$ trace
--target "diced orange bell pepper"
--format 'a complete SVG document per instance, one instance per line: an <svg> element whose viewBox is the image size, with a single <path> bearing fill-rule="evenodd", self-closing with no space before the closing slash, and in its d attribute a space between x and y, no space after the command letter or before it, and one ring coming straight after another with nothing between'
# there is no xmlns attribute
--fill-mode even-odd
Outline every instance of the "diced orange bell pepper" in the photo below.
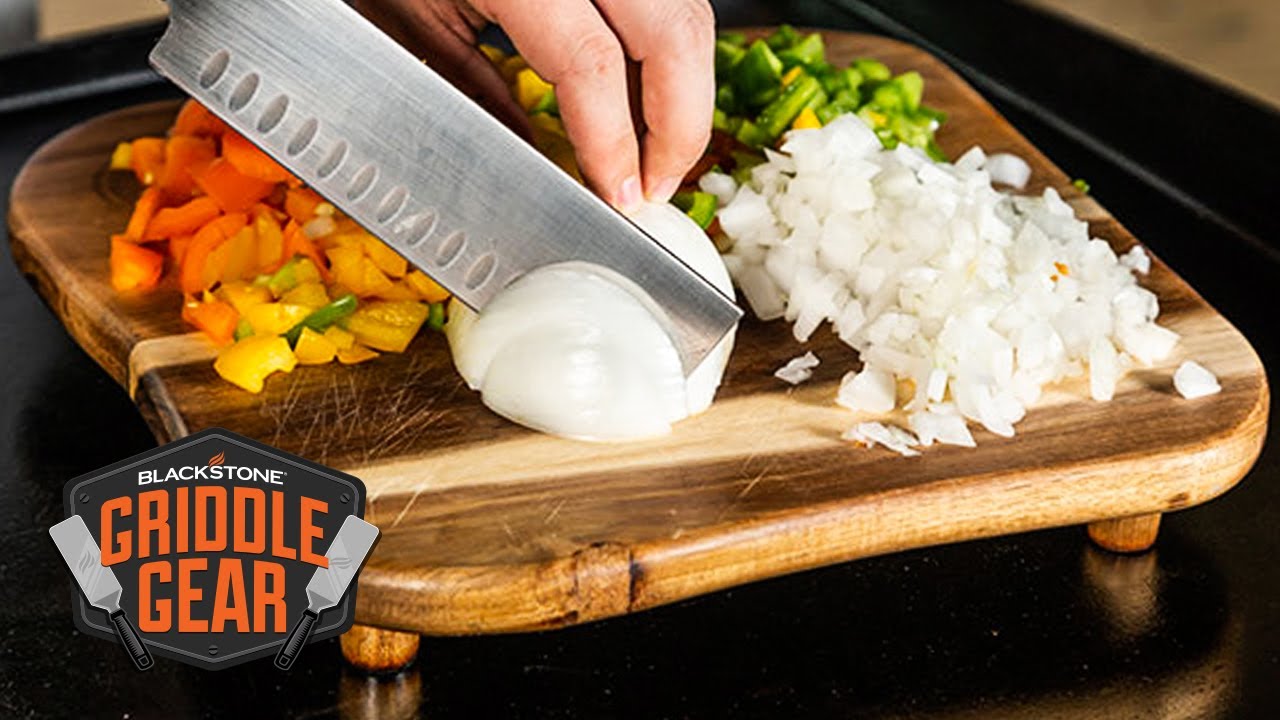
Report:
<svg viewBox="0 0 1280 720"><path fill-rule="evenodd" d="M163 255L139 245L126 237L117 235L112 238L110 258L111 282L116 291L143 290L156 287L163 268Z"/></svg>
<svg viewBox="0 0 1280 720"><path fill-rule="evenodd" d="M191 235L170 238L168 243L169 253L175 267L181 267L187 250L193 238Z"/></svg>
<svg viewBox="0 0 1280 720"><path fill-rule="evenodd" d="M188 100L180 110L171 129L171 136L195 136L218 137L230 129L225 122L217 117L196 100Z"/></svg>
<svg viewBox="0 0 1280 720"><path fill-rule="evenodd" d="M216 219L207 224L196 233L185 251L180 274L180 282L183 292L190 294L195 294L207 288L205 281L205 266L212 251L235 236L239 231L247 225L248 219L243 213L232 213Z"/></svg>
<svg viewBox="0 0 1280 720"><path fill-rule="evenodd" d="M417 334L430 312L429 306L420 302L382 301L362 304L345 322L346 330L356 337L358 342L371 348L392 352L403 352Z"/></svg>
<svg viewBox="0 0 1280 720"><path fill-rule="evenodd" d="M157 183L158 187L176 202L185 202L195 192L196 186L194 175L203 171L216 157L217 153L214 141L208 138L189 136L175 136L168 141L165 148L165 162Z"/></svg>
<svg viewBox="0 0 1280 720"><path fill-rule="evenodd" d="M400 278L405 276L408 271L408 262L393 249L372 235L365 233L362 237L365 253L381 272L392 278Z"/></svg>
<svg viewBox="0 0 1280 720"><path fill-rule="evenodd" d="M257 251L256 242L256 235L251 224L242 228L228 241L222 244L211 253L207 262L203 278L206 286L210 286L216 282L225 282L252 278L257 275L256 268Z"/></svg>
<svg viewBox="0 0 1280 720"><path fill-rule="evenodd" d="M159 210L162 203L162 194L157 188L149 187L143 191L135 205L124 234L128 238L138 242L144 238L147 227Z"/></svg>
<svg viewBox="0 0 1280 720"><path fill-rule="evenodd" d="M296 221L291 221L289 225L284 232L284 257L289 258L299 255L310 259L321 276L327 282L330 278L329 270L314 243L302 232L301 227Z"/></svg>
<svg viewBox="0 0 1280 720"><path fill-rule="evenodd" d="M220 215L222 211L213 200L207 197L199 197L179 207L159 209L147 226L141 238L145 241L160 240L193 234L206 224Z"/></svg>
<svg viewBox="0 0 1280 720"><path fill-rule="evenodd" d="M211 298L204 300L188 299L184 304L182 314L183 319L207 334L216 344L228 344L233 341L235 330L240 318L239 314L231 305L216 298Z"/></svg>
<svg viewBox="0 0 1280 720"><path fill-rule="evenodd" d="M242 174L266 182L279 183L288 181L291 175L286 169L240 134L232 131L224 135L222 141L223 156Z"/></svg>
<svg viewBox="0 0 1280 720"><path fill-rule="evenodd" d="M258 241L257 267L259 272L268 274L274 272L285 261L283 232L273 210L267 206L259 204L254 209L254 226Z"/></svg>
<svg viewBox="0 0 1280 720"><path fill-rule="evenodd" d="M297 366L297 359L287 341L282 337L273 335L265 336L255 335L243 339L221 351L214 365L216 372L225 379L250 392L257 393L263 390L265 379L274 372L290 372Z"/></svg>
<svg viewBox="0 0 1280 720"><path fill-rule="evenodd" d="M275 184L249 177L241 173L229 162L224 158L218 158L195 174L195 183L219 205L226 212L244 212L269 195L276 188Z"/></svg>
<svg viewBox="0 0 1280 720"><path fill-rule="evenodd" d="M314 217L320 204L324 202L323 198L313 191L305 188L290 189L287 193L284 207L287 214L300 225L305 223Z"/></svg>
<svg viewBox="0 0 1280 720"><path fill-rule="evenodd" d="M161 177L165 160L165 152L166 140L161 138L145 137L133 141L131 149L131 166L139 182L149 186L155 183Z"/></svg>

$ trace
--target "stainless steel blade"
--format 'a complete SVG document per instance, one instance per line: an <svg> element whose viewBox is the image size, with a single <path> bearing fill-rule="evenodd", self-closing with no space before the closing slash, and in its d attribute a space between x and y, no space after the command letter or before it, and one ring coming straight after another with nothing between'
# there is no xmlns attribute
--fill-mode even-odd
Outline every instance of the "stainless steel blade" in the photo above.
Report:
<svg viewBox="0 0 1280 720"><path fill-rule="evenodd" d="M94 540L83 519L77 514L51 527L50 534L74 577L90 604L112 614L120 609L120 599L122 588L112 569L102 566L100 547Z"/></svg>
<svg viewBox="0 0 1280 720"><path fill-rule="evenodd" d="M511 281L537 267L566 262L589 263L625 280L665 322L688 373L742 316L736 305L638 228L575 181L340 0L171 0L171 23L150 59L157 69L473 308L481 308Z"/></svg>
<svg viewBox="0 0 1280 720"><path fill-rule="evenodd" d="M353 515L346 519L331 543L326 555L328 559L328 568L317 568L307 587L309 609L318 613L337 604L360 569L379 534L377 527Z"/></svg>

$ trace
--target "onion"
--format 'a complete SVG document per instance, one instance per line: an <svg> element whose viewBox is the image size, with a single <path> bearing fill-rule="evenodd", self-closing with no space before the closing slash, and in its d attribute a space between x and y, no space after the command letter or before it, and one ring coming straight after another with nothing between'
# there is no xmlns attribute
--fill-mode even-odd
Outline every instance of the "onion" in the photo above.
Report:
<svg viewBox="0 0 1280 720"><path fill-rule="evenodd" d="M1175 372L1173 379L1175 388L1185 399L1196 399L1221 392L1221 387L1215 375L1198 363L1191 361L1184 361Z"/></svg>
<svg viewBox="0 0 1280 720"><path fill-rule="evenodd" d="M810 379L813 374L813 369L819 365L820 361L814 353L808 351L805 355L794 358L774 373L776 377L792 385L797 385Z"/></svg>
<svg viewBox="0 0 1280 720"><path fill-rule="evenodd" d="M1007 153L996 153L988 157L984 166L992 182L1007 185L1019 189L1025 188L1031 176L1031 169L1028 163L1020 157Z"/></svg>

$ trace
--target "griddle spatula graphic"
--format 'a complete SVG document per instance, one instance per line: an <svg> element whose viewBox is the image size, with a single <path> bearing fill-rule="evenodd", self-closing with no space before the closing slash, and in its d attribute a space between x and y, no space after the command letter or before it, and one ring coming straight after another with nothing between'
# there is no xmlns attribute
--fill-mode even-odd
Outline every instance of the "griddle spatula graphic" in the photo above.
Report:
<svg viewBox="0 0 1280 720"><path fill-rule="evenodd" d="M311 634L320 613L338 604L361 568L379 534L377 527L353 515L347 518L335 536L326 554L328 562L328 568L317 568L307 587L308 607L290 632L275 659L275 665L282 670L289 670Z"/></svg>
<svg viewBox="0 0 1280 720"><path fill-rule="evenodd" d="M122 588L113 570L102 565L100 547L94 540L82 517L78 515L73 515L67 519L51 527L50 534L89 604L108 613L118 635L136 668L140 670L150 669L154 664L153 657L120 604Z"/></svg>

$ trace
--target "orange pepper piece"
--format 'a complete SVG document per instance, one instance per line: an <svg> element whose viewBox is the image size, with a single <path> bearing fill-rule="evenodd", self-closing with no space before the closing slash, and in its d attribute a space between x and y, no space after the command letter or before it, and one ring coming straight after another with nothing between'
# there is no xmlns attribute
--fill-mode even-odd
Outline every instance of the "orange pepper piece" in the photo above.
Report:
<svg viewBox="0 0 1280 720"><path fill-rule="evenodd" d="M296 255L301 255L311 260L327 284L331 277L327 264L322 258L314 243L303 233L300 225L295 221L290 221L284 232L284 258L291 258Z"/></svg>
<svg viewBox="0 0 1280 720"><path fill-rule="evenodd" d="M291 218L299 224L303 224L312 219L318 206L324 201L322 197L313 191L305 188L298 188L287 191L285 203L285 210Z"/></svg>
<svg viewBox="0 0 1280 720"><path fill-rule="evenodd" d="M238 133L231 131L223 136L222 145L223 156L242 174L267 182L276 183L287 182L291 176L287 170L264 152Z"/></svg>
<svg viewBox="0 0 1280 720"><path fill-rule="evenodd" d="M166 140L161 138L143 137L132 142L131 167L140 183L150 186L155 183L162 175L165 159Z"/></svg>
<svg viewBox="0 0 1280 720"><path fill-rule="evenodd" d="M171 136L194 136L217 137L229 130L228 126L201 104L194 100L188 100L179 111L171 131Z"/></svg>
<svg viewBox="0 0 1280 720"><path fill-rule="evenodd" d="M168 243L169 253L175 267L181 267L188 247L194 238L189 235L171 238Z"/></svg>
<svg viewBox="0 0 1280 720"><path fill-rule="evenodd" d="M222 212L216 202L207 197L199 197L179 207L159 209L147 225L142 237L143 241L161 240L190 235L219 216Z"/></svg>
<svg viewBox="0 0 1280 720"><path fill-rule="evenodd" d="M201 171L216 158L217 153L215 145L212 139L190 136L177 136L169 140L165 148L165 162L157 184L167 195L180 202L190 197L196 189L194 174Z"/></svg>
<svg viewBox="0 0 1280 720"><path fill-rule="evenodd" d="M110 259L111 282L116 291L141 290L149 289L157 285L163 266L163 256L159 253L136 244L129 238L117 235L112 237Z"/></svg>
<svg viewBox="0 0 1280 720"><path fill-rule="evenodd" d="M236 213L246 211L265 198L275 189L277 185L244 175L224 158L218 158L194 175L195 183L225 211L229 213Z"/></svg>
<svg viewBox="0 0 1280 720"><path fill-rule="evenodd" d="M149 224L160 209L162 195L157 188L152 187L144 190L136 203L125 231L124 236L136 242L141 241Z"/></svg>
<svg viewBox="0 0 1280 720"><path fill-rule="evenodd" d="M200 229L191 240L184 253L180 275L180 284L185 293L194 294L206 289L204 282L205 266L210 254L213 250L233 237L248 224L248 217L242 213L232 213L213 220Z"/></svg>
<svg viewBox="0 0 1280 720"><path fill-rule="evenodd" d="M183 320L205 332L215 343L223 345L233 342L235 330L240 318L239 313L229 304L217 299L210 299L202 302L190 299L184 303L182 314Z"/></svg>

